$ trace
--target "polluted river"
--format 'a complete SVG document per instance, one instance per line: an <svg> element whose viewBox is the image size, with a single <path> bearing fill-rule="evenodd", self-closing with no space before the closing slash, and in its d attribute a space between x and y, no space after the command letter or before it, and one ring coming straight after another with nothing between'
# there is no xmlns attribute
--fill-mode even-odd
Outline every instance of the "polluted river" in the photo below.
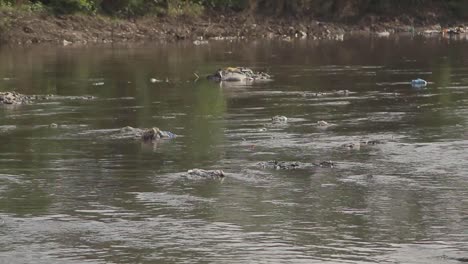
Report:
<svg viewBox="0 0 468 264"><path fill-rule="evenodd" d="M0 52L0 92L12 91L39 97L26 104L0 106L0 263L361 263L468 263L468 54L468 41L460 39L393 36L389 38L350 37L340 41L222 41L196 46L191 43L151 44L126 46L52 47L1 47ZM243 66L270 74L272 81L245 83L207 81L206 76L221 68ZM146 141L130 136L127 126L138 129L155 127L176 134L175 138ZM186 173L195 169L224 171L224 177L199 177ZM429 81L426 87L412 87L410 81L419 78Z"/></svg>

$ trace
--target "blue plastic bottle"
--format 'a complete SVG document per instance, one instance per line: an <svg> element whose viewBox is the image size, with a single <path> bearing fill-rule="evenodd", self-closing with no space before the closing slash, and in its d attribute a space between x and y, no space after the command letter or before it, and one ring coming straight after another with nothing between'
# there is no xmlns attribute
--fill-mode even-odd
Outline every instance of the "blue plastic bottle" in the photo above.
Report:
<svg viewBox="0 0 468 264"><path fill-rule="evenodd" d="M418 78L419 79L412 80L411 83L412 86L421 87L423 87L427 85L427 81L426 81L422 79Z"/></svg>

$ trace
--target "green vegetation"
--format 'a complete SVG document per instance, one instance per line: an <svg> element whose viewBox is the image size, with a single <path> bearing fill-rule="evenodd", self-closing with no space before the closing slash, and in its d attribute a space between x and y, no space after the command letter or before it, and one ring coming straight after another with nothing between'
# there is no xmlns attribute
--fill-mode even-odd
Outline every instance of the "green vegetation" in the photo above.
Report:
<svg viewBox="0 0 468 264"><path fill-rule="evenodd" d="M446 12L461 18L468 18L468 1L463 0L344 0L227 0L0 0L0 8L12 8L33 11L48 11L55 14L69 14L76 13L97 14L97 13L120 17L134 17L148 15L162 15L177 16L181 15L198 16L207 10L229 12L236 12L259 13L270 15L293 16L297 17L304 16L347 18L357 17L367 14L392 15L406 14L411 15L421 15L421 11L425 10L429 12Z"/></svg>

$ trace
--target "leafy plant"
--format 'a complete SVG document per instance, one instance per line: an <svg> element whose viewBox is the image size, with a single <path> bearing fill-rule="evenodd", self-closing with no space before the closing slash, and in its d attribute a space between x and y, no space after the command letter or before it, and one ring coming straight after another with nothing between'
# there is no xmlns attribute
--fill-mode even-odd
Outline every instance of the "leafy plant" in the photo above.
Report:
<svg viewBox="0 0 468 264"><path fill-rule="evenodd" d="M194 17L199 16L203 13L204 9L203 5L202 5L196 1L195 1L173 0L168 2L168 7L167 14L170 16L180 16L184 15Z"/></svg>
<svg viewBox="0 0 468 264"><path fill-rule="evenodd" d="M19 8L23 11L37 13L44 12L48 9L47 8L43 3L39 2L31 2L33 3L28 3L20 6Z"/></svg>
<svg viewBox="0 0 468 264"><path fill-rule="evenodd" d="M236 11L240 11L248 8L251 3L247 0L199 0L198 3L213 9L217 9L226 10L230 9Z"/></svg>
<svg viewBox="0 0 468 264"><path fill-rule="evenodd" d="M0 8L11 8L13 5L12 1L4 0L0 0Z"/></svg>
<svg viewBox="0 0 468 264"><path fill-rule="evenodd" d="M54 12L60 14L70 14L79 12L82 13L89 13L87 14L95 13L96 9L95 2L91 0L51 0L50 5Z"/></svg>

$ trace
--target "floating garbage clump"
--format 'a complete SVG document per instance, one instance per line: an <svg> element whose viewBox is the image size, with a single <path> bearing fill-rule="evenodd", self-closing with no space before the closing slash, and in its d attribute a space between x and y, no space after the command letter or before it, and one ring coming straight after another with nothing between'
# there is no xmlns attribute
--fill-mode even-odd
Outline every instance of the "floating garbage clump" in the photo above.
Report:
<svg viewBox="0 0 468 264"><path fill-rule="evenodd" d="M269 74L262 72L255 72L249 68L241 67L228 67L226 68L217 70L214 74L207 76L208 79L219 82L223 81L226 82L259 81L266 81L271 80L271 76Z"/></svg>

